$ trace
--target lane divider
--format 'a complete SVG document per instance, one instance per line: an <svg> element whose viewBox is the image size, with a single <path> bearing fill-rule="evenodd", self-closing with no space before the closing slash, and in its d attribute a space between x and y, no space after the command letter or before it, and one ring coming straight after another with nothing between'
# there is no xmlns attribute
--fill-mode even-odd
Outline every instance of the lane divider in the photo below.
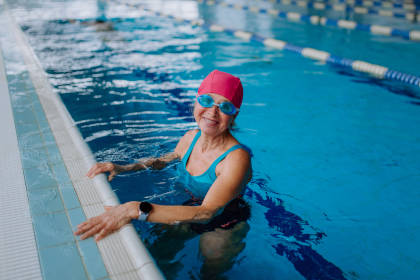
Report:
<svg viewBox="0 0 420 280"><path fill-rule="evenodd" d="M268 14L291 21L300 21L314 25L333 26L342 29L358 30L371 33L371 34L380 35L400 37L409 40L416 41L420 41L420 31L414 30L405 30L393 28L387 26L377 25L361 24L354 21L342 20L337 20L324 17L320 17L315 15L302 14L294 12L285 12L274 9L268 9L238 4L233 4L218 0L197 0L198 3L209 5L217 5L261 14Z"/></svg>
<svg viewBox="0 0 420 280"><path fill-rule="evenodd" d="M344 3L334 4L330 4L322 2L308 2L301 0L258 0L260 1L276 3L276 4L296 6L304 8L311 8L317 10L332 10L342 12L346 12L358 14L366 14L383 16L399 18L405 19L411 21L415 21L420 22L420 14L413 12L403 13L405 12L394 12L390 10L383 9L377 10L372 8L357 6L352 7Z"/></svg>
<svg viewBox="0 0 420 280"><path fill-rule="evenodd" d="M337 0L333 1L325 1L334 4L334 2L339 3L344 3L348 5L354 6L375 7L387 8L387 9L391 8L408 10L409 11L420 10L420 8L416 6L417 5L412 2L406 2L396 3L388 1L380 1L360 0Z"/></svg>
<svg viewBox="0 0 420 280"><path fill-rule="evenodd" d="M142 9L154 15L176 20L176 21L193 25L200 26L207 30L215 32L223 32L248 41L253 41L276 49L289 51L311 59L353 70L357 72L365 73L377 78L389 80L398 81L404 84L420 87L420 77L413 75L389 69L383 66L369 63L364 61L347 59L329 53L324 51L311 48L303 48L278 39L270 38L257 34L245 31L228 28L218 25L205 23L202 19L194 20L185 19L175 16L152 10L138 4L125 3L126 5Z"/></svg>

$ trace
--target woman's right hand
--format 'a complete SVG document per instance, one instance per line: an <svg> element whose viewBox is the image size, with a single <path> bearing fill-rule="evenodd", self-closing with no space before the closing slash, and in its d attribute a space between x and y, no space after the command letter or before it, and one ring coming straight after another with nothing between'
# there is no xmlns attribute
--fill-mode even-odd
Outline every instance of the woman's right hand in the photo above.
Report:
<svg viewBox="0 0 420 280"><path fill-rule="evenodd" d="M106 162L102 163L97 163L93 166L91 168L88 172L87 175L89 178L93 178L97 175L102 173L109 172L108 181L110 181L117 175L122 172L122 170L120 166L111 162Z"/></svg>

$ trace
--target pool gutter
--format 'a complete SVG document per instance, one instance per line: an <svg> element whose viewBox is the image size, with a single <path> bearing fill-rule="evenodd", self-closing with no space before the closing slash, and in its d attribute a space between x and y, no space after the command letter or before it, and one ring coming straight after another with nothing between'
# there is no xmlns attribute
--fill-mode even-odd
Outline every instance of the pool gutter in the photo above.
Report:
<svg viewBox="0 0 420 280"><path fill-rule="evenodd" d="M53 90L39 61L27 41L22 31L10 13L6 10L6 16L9 20L11 31L16 36L16 41L28 70L30 77L40 101L69 175L74 186L84 212L88 218L98 215L104 212L103 206L119 205L119 201L103 174L96 177L92 180L86 177L86 172L96 161L90 149L82 137L72 118L57 93ZM106 268L111 279L165 279L137 234L132 224L128 224L120 230L97 243L98 247Z"/></svg>

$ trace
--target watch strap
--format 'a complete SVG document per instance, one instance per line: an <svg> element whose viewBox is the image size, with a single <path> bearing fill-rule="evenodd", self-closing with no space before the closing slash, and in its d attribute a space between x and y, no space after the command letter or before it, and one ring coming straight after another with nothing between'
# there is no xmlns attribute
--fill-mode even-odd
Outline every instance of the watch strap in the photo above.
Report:
<svg viewBox="0 0 420 280"><path fill-rule="evenodd" d="M147 213L145 213L140 210L139 211L139 215L138 220L141 221L147 221L147 218L149 214Z"/></svg>

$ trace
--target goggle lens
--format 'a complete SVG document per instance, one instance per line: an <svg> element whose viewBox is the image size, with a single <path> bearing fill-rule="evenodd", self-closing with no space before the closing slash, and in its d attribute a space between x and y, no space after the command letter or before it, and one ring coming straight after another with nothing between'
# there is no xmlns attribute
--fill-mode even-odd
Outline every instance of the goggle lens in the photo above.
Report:
<svg viewBox="0 0 420 280"><path fill-rule="evenodd" d="M215 104L215 103L213 99L210 95L201 95L197 97L198 104L199 103L202 107L209 108L210 108L215 105L219 107L220 111L228 115L233 115L235 114L237 110L233 104L229 102L223 102L219 104Z"/></svg>
<svg viewBox="0 0 420 280"><path fill-rule="evenodd" d="M214 102L213 98L211 96L207 95L200 95L197 99L200 105L204 107L209 108L213 106Z"/></svg>
<svg viewBox="0 0 420 280"><path fill-rule="evenodd" d="M222 102L224 103L220 103L219 106L220 110L224 113L229 115L233 115L235 112L235 108L233 104L228 102Z"/></svg>

